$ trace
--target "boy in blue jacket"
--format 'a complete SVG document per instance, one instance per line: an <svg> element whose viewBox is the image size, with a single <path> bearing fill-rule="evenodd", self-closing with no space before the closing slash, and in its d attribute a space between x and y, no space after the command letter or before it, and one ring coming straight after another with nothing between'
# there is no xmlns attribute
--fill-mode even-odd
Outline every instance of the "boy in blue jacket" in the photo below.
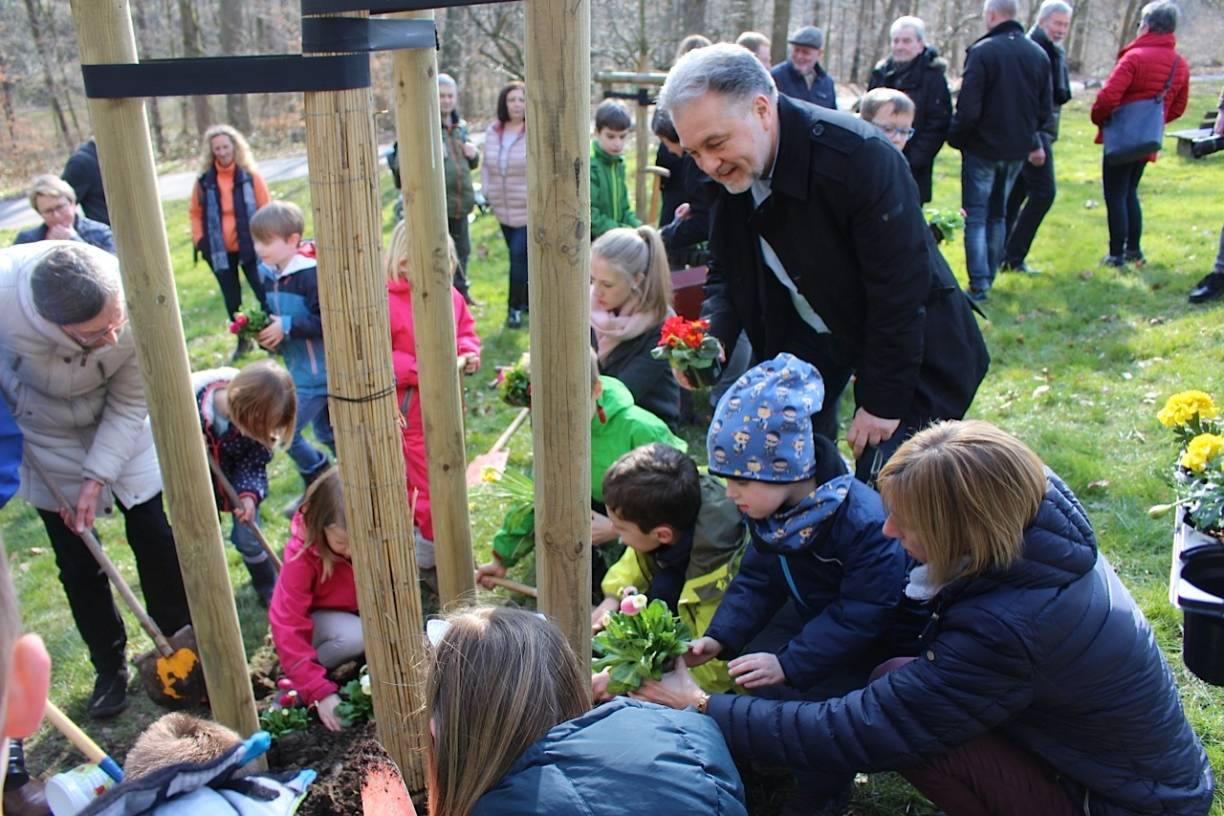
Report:
<svg viewBox="0 0 1224 816"><path fill-rule="evenodd" d="M886 516L877 493L848 474L832 443L817 448L810 417L821 408L824 395L819 373L807 363L785 353L746 372L720 399L708 436L709 472L727 480L727 494L747 518L752 539L740 567L704 637L693 642L687 662L694 666L713 658L728 659L729 674L744 688L754 690L784 684L800 692L832 681L865 684L869 671L889 650L884 637L893 625L911 562L899 544L881 531ZM741 654L789 598L803 620L802 629L777 650Z"/></svg>
<svg viewBox="0 0 1224 816"><path fill-rule="evenodd" d="M303 438L301 431L308 424L312 425L316 441L325 445L335 454L334 435L330 424L327 401L327 379L314 244L301 241L305 221L302 211L293 202L274 201L259 209L251 220L250 228L266 293L271 323L258 336L258 343L267 350L281 353L295 385L297 401L296 429L288 451L307 487L329 467L329 458ZM296 510L296 501L288 514Z"/></svg>

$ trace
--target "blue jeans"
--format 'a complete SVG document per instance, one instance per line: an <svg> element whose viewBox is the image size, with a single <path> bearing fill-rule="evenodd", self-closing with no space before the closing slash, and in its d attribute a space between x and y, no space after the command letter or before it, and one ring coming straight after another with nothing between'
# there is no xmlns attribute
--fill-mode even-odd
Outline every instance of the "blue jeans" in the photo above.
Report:
<svg viewBox="0 0 1224 816"><path fill-rule="evenodd" d="M317 441L325 445L335 455L334 435L330 423L326 393L299 391L297 395L297 412L294 436L287 452L305 481L309 482L328 466L328 458L302 437L301 431L308 423L312 424L313 430Z"/></svg>
<svg viewBox="0 0 1224 816"><path fill-rule="evenodd" d="M240 522L235 518L231 516L232 526L230 540L242 557L244 562L248 564L255 563L265 560L267 556L254 534L247 525ZM257 503L254 524L259 527L259 506Z"/></svg>
<svg viewBox="0 0 1224 816"><path fill-rule="evenodd" d="M962 150L962 205L966 212L964 241L970 288L976 291L989 290L1002 261L1006 234L1006 202L1024 160L995 160L982 157Z"/></svg>
<svg viewBox="0 0 1224 816"><path fill-rule="evenodd" d="M528 310L528 240L527 227L511 227L501 223L501 228L507 247L510 259L508 309Z"/></svg>

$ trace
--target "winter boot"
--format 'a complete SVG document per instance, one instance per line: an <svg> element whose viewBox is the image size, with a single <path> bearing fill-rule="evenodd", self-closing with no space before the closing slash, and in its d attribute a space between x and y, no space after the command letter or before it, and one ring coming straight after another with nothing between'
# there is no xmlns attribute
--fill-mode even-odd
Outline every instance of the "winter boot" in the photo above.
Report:
<svg viewBox="0 0 1224 816"><path fill-rule="evenodd" d="M278 575L278 571L270 559L266 556L261 560L254 562L244 562L251 577L252 584L261 606L267 608L270 604Z"/></svg>

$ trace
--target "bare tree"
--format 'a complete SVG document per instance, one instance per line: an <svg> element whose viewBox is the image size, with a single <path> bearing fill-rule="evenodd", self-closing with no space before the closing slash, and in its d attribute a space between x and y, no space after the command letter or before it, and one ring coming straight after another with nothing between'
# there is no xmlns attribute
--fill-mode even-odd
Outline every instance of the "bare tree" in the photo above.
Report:
<svg viewBox="0 0 1224 816"><path fill-rule="evenodd" d="M187 58L195 58L204 56L196 5L190 0L178 0L178 6L183 47L183 56ZM214 120L208 97L198 95L191 98L194 109L197 132L201 137Z"/></svg>
<svg viewBox="0 0 1224 816"><path fill-rule="evenodd" d="M484 40L478 49L480 55L511 79L523 79L525 75L525 61L522 49L523 37L523 11L521 5L516 3L469 8L469 19L482 36Z"/></svg>
<svg viewBox="0 0 1224 816"><path fill-rule="evenodd" d="M682 36L692 33L704 33L706 22L706 3L702 0L680 0L680 18L682 22Z"/></svg>
<svg viewBox="0 0 1224 816"><path fill-rule="evenodd" d="M13 85L12 76L8 69L7 60L4 53L0 51L0 97L10 142L15 144L16 140L15 129L15 120L13 102Z"/></svg>
<svg viewBox="0 0 1224 816"><path fill-rule="evenodd" d="M792 4L790 0L774 0L773 7L773 15L771 33L771 57L774 63L781 62L787 58L787 45L786 41L788 37Z"/></svg>
<svg viewBox="0 0 1224 816"><path fill-rule="evenodd" d="M243 53L244 48L244 37L245 31L244 10L247 0L219 0L219 22L221 54L232 55ZM241 132L248 133L252 130L246 94L226 94L226 114L229 122Z"/></svg>
<svg viewBox="0 0 1224 816"><path fill-rule="evenodd" d="M736 30L736 35L740 32L754 29L754 10L752 0L729 0L730 10L729 16Z"/></svg>
<svg viewBox="0 0 1224 816"><path fill-rule="evenodd" d="M66 96L66 92L55 76L51 66L54 61L44 35L41 16L34 0L24 0L30 31L42 65L45 85L60 138L65 148L70 152L75 146L74 134L70 134L69 126L61 102Z"/></svg>
<svg viewBox="0 0 1224 816"><path fill-rule="evenodd" d="M154 148L159 158L166 156L166 144L158 97L150 97L147 102ZM134 24L142 58L148 59L152 50L150 43L152 38L143 3L135 3L132 7Z"/></svg>

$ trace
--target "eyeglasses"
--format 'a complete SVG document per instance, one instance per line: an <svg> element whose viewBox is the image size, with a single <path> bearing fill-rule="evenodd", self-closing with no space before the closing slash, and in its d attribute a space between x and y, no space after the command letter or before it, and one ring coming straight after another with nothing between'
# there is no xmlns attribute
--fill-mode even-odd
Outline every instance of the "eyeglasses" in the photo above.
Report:
<svg viewBox="0 0 1224 816"><path fill-rule="evenodd" d="M87 334L82 334L74 330L67 326L60 326L64 332L84 346L92 346L98 341L111 335L112 333L116 335L126 326L129 321L128 317L126 316L115 323L109 325L101 330Z"/></svg>
<svg viewBox="0 0 1224 816"><path fill-rule="evenodd" d="M74 206L70 201L64 199L56 206L43 210L39 210L39 215L45 218L58 214L70 209Z"/></svg>
<svg viewBox="0 0 1224 816"><path fill-rule="evenodd" d="M891 125L882 125L876 124L875 126L883 132L886 136L891 137L895 135L899 135L903 138L908 140L917 132L913 127L901 128Z"/></svg>

